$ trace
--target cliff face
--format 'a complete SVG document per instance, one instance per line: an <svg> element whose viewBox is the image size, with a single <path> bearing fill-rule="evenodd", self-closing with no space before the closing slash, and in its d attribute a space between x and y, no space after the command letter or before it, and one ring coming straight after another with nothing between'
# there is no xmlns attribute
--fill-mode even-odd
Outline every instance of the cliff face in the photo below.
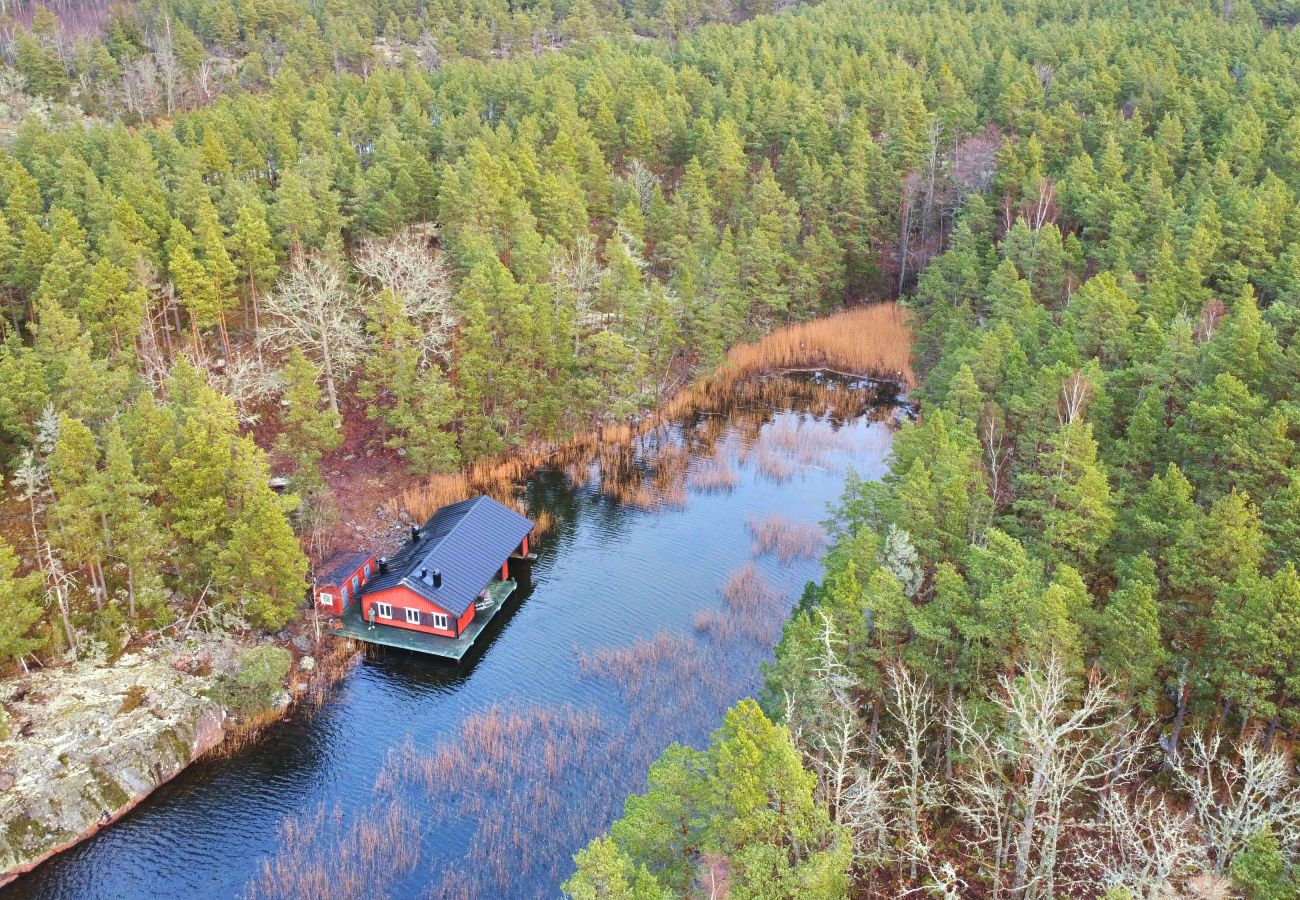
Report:
<svg viewBox="0 0 1300 900"><path fill-rule="evenodd" d="M228 718L219 700L210 696L219 675L232 671L238 648L228 643L201 648L156 648L120 657L111 667L82 665L37 673L0 685L0 700L7 714L7 734L0 742L0 885L27 871L54 853L88 836L126 811L224 738Z"/></svg>

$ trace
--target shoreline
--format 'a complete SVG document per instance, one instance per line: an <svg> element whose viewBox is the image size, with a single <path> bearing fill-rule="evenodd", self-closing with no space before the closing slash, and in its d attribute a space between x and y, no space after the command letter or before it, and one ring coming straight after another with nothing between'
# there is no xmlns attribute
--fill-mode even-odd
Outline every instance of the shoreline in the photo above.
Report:
<svg viewBox="0 0 1300 900"><path fill-rule="evenodd" d="M356 641L343 641L324 631L315 642L310 640L314 611L307 606L287 631L296 632L286 640L280 635L240 644L245 649L264 646L280 647L290 653L290 667L276 703L238 719L217 703L220 714L215 733L201 732L202 712L194 722L188 753L166 772L138 791L124 791L122 801L82 826L80 831L60 834L55 842L0 872L0 887L8 885L126 816L156 790L166 784L190 766L206 758L235 754L258 740L264 730L284 720L309 702L317 709L326 702L331 690L361 659L363 651ZM572 436L557 444L516 448L477 467L506 466L512 474L511 482L529 477L567 448L586 446L594 439L604 443L606 433L617 433L614 443L655 422L678 415L712 391L732 391L740 381L770 376L821 371L895 386L902 396L912 387L910 373L889 370L880 360L852 359L807 339L810 328L826 328L827 323L863 315L861 307L780 329L754 342L733 347L718 369L701 376L644 414L636 424L618 423ZM377 549L392 533L404 531L399 522L380 523L376 514L366 532ZM466 490L489 492L474 480L475 466L453 475ZM0 818L0 849L13 842L13 819ZM36 672L56 681L71 668ZM124 656L166 652L157 645ZM887 306L889 315L896 316L899 308L893 302L876 306ZM303 657L313 658L312 668L305 672L301 667ZM789 348L791 337L799 340L792 359ZM111 740L95 750L112 750ZM336 640L339 652L325 651ZM0 808L7 794L0 791ZM768 348L785 343L769 354ZM302 650L303 637L309 649ZM15 681L27 682L32 675Z"/></svg>
<svg viewBox="0 0 1300 900"><path fill-rule="evenodd" d="M32 706L43 705L44 696L74 696L77 718L68 721L65 709L57 708L50 719L24 722L0 744L5 753L4 790L0 794L0 850L8 859L0 877L1 889L125 817L157 790L203 759L234 755L257 741L264 731L296 713L321 707L332 689L361 659L361 650L354 643L323 634L321 642L308 643L306 652L292 640L228 641L194 647L199 655L221 655L226 666L242 652L268 646L287 651L290 671L270 704L240 716L211 696L220 677L186 673L172 647L152 647L124 655L107 666L82 665L37 672L4 684L7 703L35 716ZM19 742L44 744L38 751L73 743L42 770L13 773L15 756L6 745ZM92 728L117 727L93 746L81 735ZM141 697L138 707L126 710L126 697ZM297 623L307 635L307 617Z"/></svg>

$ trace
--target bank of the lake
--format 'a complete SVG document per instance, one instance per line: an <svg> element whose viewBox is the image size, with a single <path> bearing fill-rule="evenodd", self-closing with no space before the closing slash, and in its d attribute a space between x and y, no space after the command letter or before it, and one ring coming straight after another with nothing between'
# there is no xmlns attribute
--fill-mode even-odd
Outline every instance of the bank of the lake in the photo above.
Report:
<svg viewBox="0 0 1300 900"><path fill-rule="evenodd" d="M120 819L158 788L205 755L243 745L302 702L317 703L355 657L342 644L317 642L305 627L294 634L238 640L228 636L195 633L185 640L168 639L131 649L112 660L84 660L59 667L37 670L0 683L0 702L6 712L0 737L0 884L7 883Z"/></svg>
<svg viewBox="0 0 1300 900"><path fill-rule="evenodd" d="M555 524L520 592L471 657L458 667L400 653L371 653L339 683L320 711L297 710L241 752L200 759L121 820L6 888L4 897L233 896L319 875L341 892L358 871L375 875L374 889L394 895L553 896L575 850L616 815L625 794L642 786L646 765L670 740L701 742L726 706L755 690L779 624L817 567L814 553L756 547L756 530L778 519L793 527L815 524L840 492L847 466L871 478L882 473L895 409L869 385L803 376L762 380L761 390L736 392L731 403L690 412L581 472L547 468L526 482L522 498L532 512L549 512ZM381 827L385 810L399 810L407 822L405 864L370 870L352 842L361 830ZM435 786L440 761L469 748L480 766L452 789ZM497 756L493 728L514 752Z"/></svg>

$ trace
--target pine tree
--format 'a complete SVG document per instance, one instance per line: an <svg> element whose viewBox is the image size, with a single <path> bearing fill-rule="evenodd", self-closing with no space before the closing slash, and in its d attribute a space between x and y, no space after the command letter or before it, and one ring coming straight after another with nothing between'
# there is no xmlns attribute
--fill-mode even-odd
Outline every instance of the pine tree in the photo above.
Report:
<svg viewBox="0 0 1300 900"><path fill-rule="evenodd" d="M118 423L113 421L102 432L103 466L99 475L100 487L104 502L102 523L107 537L107 551L118 560L125 572L125 588L130 622L135 624L138 611L157 612L162 604L161 586L158 565L165 538L159 527L157 511L149 501L154 491L138 477L126 440Z"/></svg>
<svg viewBox="0 0 1300 900"><path fill-rule="evenodd" d="M18 575L19 560L11 547L6 543L0 543L0 659L22 663L23 657L42 648L46 642L44 637L36 632L43 613L40 601L43 580L40 572Z"/></svg>
<svg viewBox="0 0 1300 900"><path fill-rule="evenodd" d="M281 373L285 386L278 420L282 430L276 441L276 451L292 459L295 480L301 490L309 490L320 482L319 464L322 454L337 449L342 440L340 416L323 407L324 402L319 385L320 371L299 349L293 348Z"/></svg>

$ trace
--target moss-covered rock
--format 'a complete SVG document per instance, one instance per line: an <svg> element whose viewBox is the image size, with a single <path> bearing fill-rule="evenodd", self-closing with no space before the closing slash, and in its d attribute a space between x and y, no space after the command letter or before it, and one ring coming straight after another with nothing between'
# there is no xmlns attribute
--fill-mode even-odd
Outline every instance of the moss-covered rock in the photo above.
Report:
<svg viewBox="0 0 1300 900"><path fill-rule="evenodd" d="M0 683L0 702L8 712L9 735L0 737L0 755L9 789L0 793L0 884L66 844L94 832L106 819L130 807L223 739L226 725L225 705L211 694L216 679L234 680L242 670L239 659L245 648L227 641L203 646L164 646L119 658L111 667L78 666L35 673L23 679Z"/></svg>

